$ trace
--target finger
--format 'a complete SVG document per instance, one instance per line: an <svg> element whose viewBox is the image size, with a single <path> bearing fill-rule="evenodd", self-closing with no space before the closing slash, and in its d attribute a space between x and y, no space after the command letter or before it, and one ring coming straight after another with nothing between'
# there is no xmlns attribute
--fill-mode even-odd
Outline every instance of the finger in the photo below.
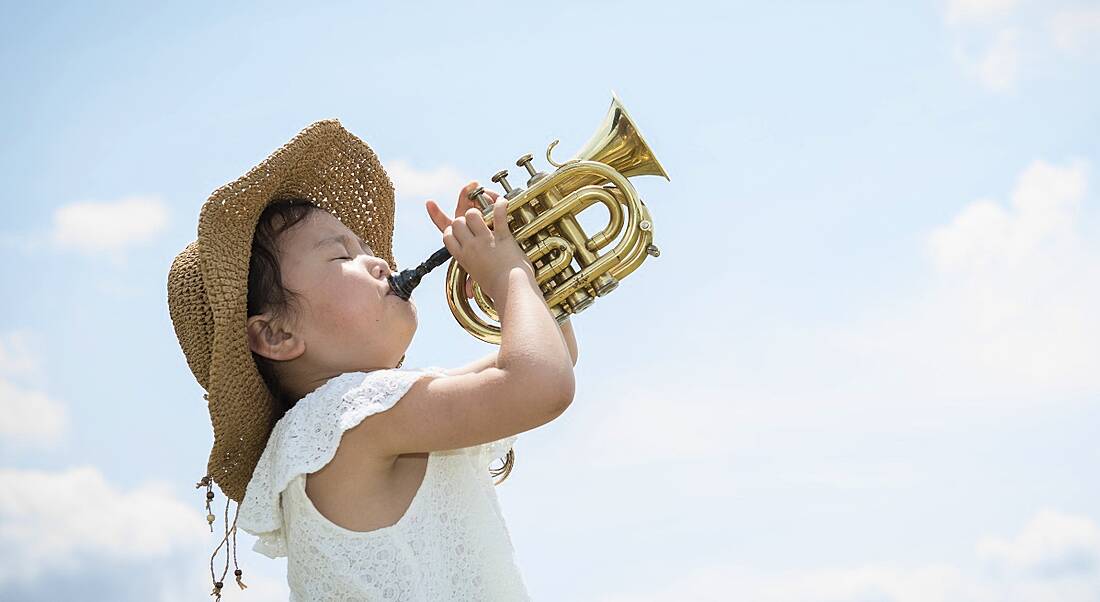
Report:
<svg viewBox="0 0 1100 602"><path fill-rule="evenodd" d="M459 256L461 249L461 245L454 236L451 226L447 226L443 233L443 242L448 251L454 257Z"/></svg>
<svg viewBox="0 0 1100 602"><path fill-rule="evenodd" d="M468 299L473 297L474 293L474 283L472 278L468 278L466 284L465 291L466 289L466 296Z"/></svg>
<svg viewBox="0 0 1100 602"><path fill-rule="evenodd" d="M456 206L455 217L463 215L468 208L477 206L476 200L471 199L468 197L469 193L476 189L479 185L477 181L472 181L460 190Z"/></svg>
<svg viewBox="0 0 1100 602"><path fill-rule="evenodd" d="M491 206L499 198L499 194L489 190L485 190L485 194ZM480 209L480 204L474 205Z"/></svg>
<svg viewBox="0 0 1100 602"><path fill-rule="evenodd" d="M472 234L479 237L486 236L491 232L485 223L480 210L475 208L470 208L465 214L466 222Z"/></svg>
<svg viewBox="0 0 1100 602"><path fill-rule="evenodd" d="M452 219L443 212L433 200L428 200L425 204L430 218L436 226L441 232L452 223Z"/></svg>
<svg viewBox="0 0 1100 602"><path fill-rule="evenodd" d="M493 231L496 236L501 237L507 237L511 238L512 234L510 230L507 226L507 215L508 201L504 199L498 199L493 206ZM501 223L504 225L498 227Z"/></svg>
<svg viewBox="0 0 1100 602"><path fill-rule="evenodd" d="M461 245L469 244L474 237L469 228L465 217L458 217L451 223L450 227L455 237Z"/></svg>

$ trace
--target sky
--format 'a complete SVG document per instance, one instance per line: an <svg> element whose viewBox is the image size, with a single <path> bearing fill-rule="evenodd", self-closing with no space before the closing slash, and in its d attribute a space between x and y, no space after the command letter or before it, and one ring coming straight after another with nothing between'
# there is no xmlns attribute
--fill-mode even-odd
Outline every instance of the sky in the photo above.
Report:
<svg viewBox="0 0 1100 602"><path fill-rule="evenodd" d="M572 319L579 348L574 402L557 420L518 436L514 471L497 490L525 582L534 599L609 602L708 600L861 602L1094 601L1100 598L1100 181L1100 3L1067 0L950 0L926 2L433 3L4 3L0 29L0 177L6 184L0 255L0 600L193 600L208 593L211 535L198 489L213 438L205 403L173 333L165 284L172 258L195 238L200 204L316 120L335 118L376 150L397 188L395 255L399 267L414 266L443 245L423 201L452 208L461 185L509 168L526 152L545 170L545 147L558 138L557 158L581 148L618 94L671 178L632 178L651 213L660 257L649 258L614 291ZM493 350L464 331L447 309L440 269L415 291L420 324L404 366L460 366ZM250 551L254 538L241 532L238 557L250 589L227 588L226 601L286 599L285 564ZM602 229L598 207L581 222Z"/></svg>

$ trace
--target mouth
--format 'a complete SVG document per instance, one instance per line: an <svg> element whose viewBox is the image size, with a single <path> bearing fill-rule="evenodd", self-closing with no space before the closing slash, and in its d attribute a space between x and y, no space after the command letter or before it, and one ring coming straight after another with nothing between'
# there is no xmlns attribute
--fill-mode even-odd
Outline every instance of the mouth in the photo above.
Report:
<svg viewBox="0 0 1100 602"><path fill-rule="evenodd" d="M388 280L388 286L386 287L386 291L385 296L394 296L400 299L403 298L395 292L393 276L391 275Z"/></svg>

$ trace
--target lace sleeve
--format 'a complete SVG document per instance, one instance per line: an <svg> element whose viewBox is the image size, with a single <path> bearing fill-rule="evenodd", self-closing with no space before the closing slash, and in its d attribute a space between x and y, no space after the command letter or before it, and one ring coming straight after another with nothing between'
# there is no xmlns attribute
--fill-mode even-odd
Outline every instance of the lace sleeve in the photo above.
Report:
<svg viewBox="0 0 1100 602"><path fill-rule="evenodd" d="M444 375L443 369L435 367L430 367L417 370L386 370L395 373L383 378L364 378L362 382L343 394L340 401L341 408L339 412L338 423L341 433L357 425L366 417L391 408L423 374Z"/></svg>
<svg viewBox="0 0 1100 602"><path fill-rule="evenodd" d="M276 424L252 476L239 509L237 523L240 528L258 537L253 550L271 558L287 556L281 504L281 494L296 476L320 471L334 457L344 431L354 427L367 417L393 407L416 381L426 374L443 375L444 371L436 366L422 369L390 369L342 374L300 400Z"/></svg>
<svg viewBox="0 0 1100 602"><path fill-rule="evenodd" d="M256 552L273 559L287 556L287 546L281 530L271 531L273 532L260 533L252 548Z"/></svg>

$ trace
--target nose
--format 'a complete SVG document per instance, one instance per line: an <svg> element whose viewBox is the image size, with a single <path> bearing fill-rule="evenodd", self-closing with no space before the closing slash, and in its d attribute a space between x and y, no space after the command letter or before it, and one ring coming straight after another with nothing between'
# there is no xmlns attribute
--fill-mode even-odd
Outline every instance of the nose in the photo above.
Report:
<svg viewBox="0 0 1100 602"><path fill-rule="evenodd" d="M387 279L391 272L386 261L380 258L372 258L370 270L373 275L378 278L383 280Z"/></svg>

